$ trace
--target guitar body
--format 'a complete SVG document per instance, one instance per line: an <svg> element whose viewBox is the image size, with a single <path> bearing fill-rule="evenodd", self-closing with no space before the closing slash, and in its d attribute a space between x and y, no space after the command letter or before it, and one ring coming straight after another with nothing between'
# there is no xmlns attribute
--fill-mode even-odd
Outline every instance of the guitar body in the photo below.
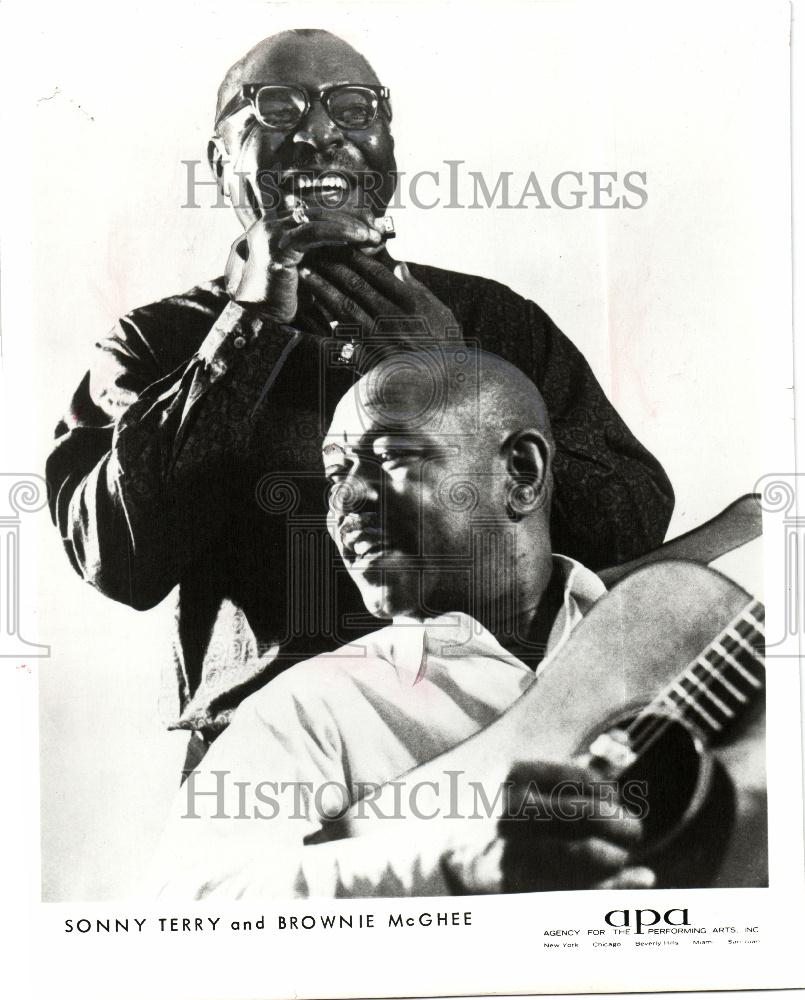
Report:
<svg viewBox="0 0 805 1000"><path fill-rule="evenodd" d="M661 886L764 886L768 880L764 705L762 681L750 678L749 695L731 702L735 717L717 731L705 721L717 713L706 699L711 711L676 712L669 702L641 719L642 732L662 732L636 760L616 770L589 750L594 743L615 745L607 734L614 731L621 736L662 690L673 684L750 604L752 598L726 577L692 562L655 563L626 577L599 601L574 631L572 638L542 670L537 682L496 721L466 741L396 780L411 784L428 781L439 785L439 802L453 801L461 815L470 816L477 807L477 781L492 793L504 784L513 764L523 760L580 761L603 768L601 775L646 782L648 809L644 824L648 839L642 859L654 868ZM377 819L375 812L356 803L344 819L328 826L327 836L355 836L381 828L387 832L402 821L409 836L427 836L429 828L411 829L419 820L410 815L401 820ZM399 791L385 785L373 804L388 816L392 801L400 802Z"/></svg>
<svg viewBox="0 0 805 1000"><path fill-rule="evenodd" d="M646 864L655 872L660 888L763 886L768 885L767 842L767 815L765 781L765 713L756 706L740 733L723 746L706 746L706 733L691 724L671 724L639 763L627 768L621 779L640 781L647 792L648 810L643 822L647 846L634 856L634 862ZM605 721L604 732L612 725L628 725L635 715L631 710ZM598 734L598 726L581 740L579 757L586 763L590 762L584 751Z"/></svg>

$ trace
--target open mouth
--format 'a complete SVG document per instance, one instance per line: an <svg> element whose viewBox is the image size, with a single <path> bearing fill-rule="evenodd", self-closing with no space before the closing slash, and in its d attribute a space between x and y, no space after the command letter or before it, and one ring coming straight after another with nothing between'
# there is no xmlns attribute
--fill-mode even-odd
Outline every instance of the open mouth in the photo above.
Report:
<svg viewBox="0 0 805 1000"><path fill-rule="evenodd" d="M303 202L305 206L316 205L321 207L334 208L342 207L352 201L352 193L358 190L358 178L340 171L294 171L283 178L280 186L284 197L292 196Z"/></svg>
<svg viewBox="0 0 805 1000"><path fill-rule="evenodd" d="M364 539L355 544L352 548L351 559L352 562L359 562L364 564L372 561L383 554L387 550L385 545L381 542Z"/></svg>
<svg viewBox="0 0 805 1000"><path fill-rule="evenodd" d="M360 531L347 531L342 533L342 555L346 563L350 565L357 563L365 564L372 561L388 551L388 546L385 540L378 531L364 529Z"/></svg>

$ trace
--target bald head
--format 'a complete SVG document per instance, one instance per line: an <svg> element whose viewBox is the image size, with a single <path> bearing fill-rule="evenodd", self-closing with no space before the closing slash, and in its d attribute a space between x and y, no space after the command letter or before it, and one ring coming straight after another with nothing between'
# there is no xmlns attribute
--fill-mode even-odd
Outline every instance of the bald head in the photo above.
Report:
<svg viewBox="0 0 805 1000"><path fill-rule="evenodd" d="M261 82L293 82L314 76L324 75L336 80L374 84L380 83L368 61L349 44L331 33L320 29L291 29L265 38L252 48L229 69L219 89L216 111L216 120L229 101L239 93L243 84Z"/></svg>
<svg viewBox="0 0 805 1000"><path fill-rule="evenodd" d="M544 401L535 384L515 366L495 355L474 350L463 345L434 354L429 352L402 354L387 359L370 370L341 401L338 409L365 425L372 424L377 429L400 429L433 434L463 435L485 440L497 447L514 434L530 429L539 433L552 446L550 422Z"/></svg>

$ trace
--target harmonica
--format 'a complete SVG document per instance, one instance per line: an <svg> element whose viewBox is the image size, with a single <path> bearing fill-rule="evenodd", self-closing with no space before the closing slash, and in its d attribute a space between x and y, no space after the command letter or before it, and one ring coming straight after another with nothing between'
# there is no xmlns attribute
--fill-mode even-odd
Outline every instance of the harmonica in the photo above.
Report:
<svg viewBox="0 0 805 1000"><path fill-rule="evenodd" d="M310 221L305 203L294 194L288 194L284 200L284 206L289 216L300 226ZM389 214L374 219L373 226L380 234L384 241L396 237L396 232L392 218Z"/></svg>

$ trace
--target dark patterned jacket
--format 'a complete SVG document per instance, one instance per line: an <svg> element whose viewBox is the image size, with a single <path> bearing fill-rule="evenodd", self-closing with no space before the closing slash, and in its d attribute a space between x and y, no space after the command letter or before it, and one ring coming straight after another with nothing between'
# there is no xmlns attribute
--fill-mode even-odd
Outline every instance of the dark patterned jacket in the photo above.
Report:
<svg viewBox="0 0 805 1000"><path fill-rule="evenodd" d="M138 609L151 608L177 587L174 661L180 699L171 726L215 732L225 726L238 702L289 664L336 647L382 624L367 615L324 530L325 484L321 471L320 445L335 404L356 375L333 362L335 342L249 315L228 299L221 278L180 295L132 311L96 349L94 363L76 391L69 412L58 424L56 444L47 466L52 512L72 564L82 577L110 597ZM673 508L673 490L659 463L641 446L607 400L584 358L538 306L495 281L414 264L410 268L455 314L467 339L515 364L535 381L547 402L556 442L551 530L554 549L595 569L630 559L662 542Z"/></svg>

